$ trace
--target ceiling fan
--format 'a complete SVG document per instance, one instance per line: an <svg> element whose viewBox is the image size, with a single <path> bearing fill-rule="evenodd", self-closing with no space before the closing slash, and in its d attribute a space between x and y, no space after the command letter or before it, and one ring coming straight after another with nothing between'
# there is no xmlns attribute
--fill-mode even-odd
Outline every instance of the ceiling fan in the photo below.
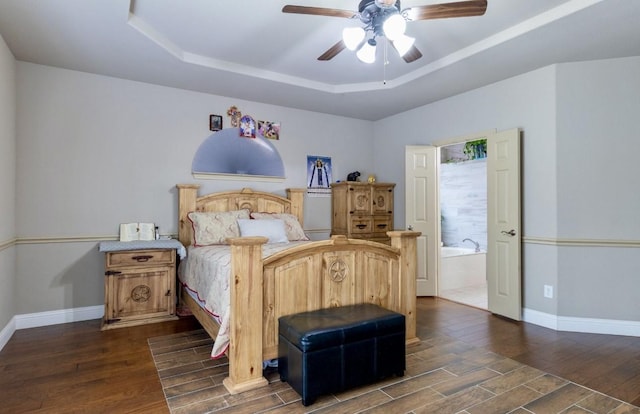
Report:
<svg viewBox="0 0 640 414"><path fill-rule="evenodd" d="M414 46L415 39L405 34L406 22L410 21L483 15L487 7L487 0L474 0L435 4L412 7L402 10L400 4L400 0L361 0L357 12L348 10L292 5L285 5L281 11L285 13L327 16L354 19L358 18L365 26L344 28L342 39L317 58L322 61L330 60L346 48L357 51L356 55L362 62L371 63L375 62L375 53L377 44L376 37L385 37L408 64L422 57L422 53Z"/></svg>

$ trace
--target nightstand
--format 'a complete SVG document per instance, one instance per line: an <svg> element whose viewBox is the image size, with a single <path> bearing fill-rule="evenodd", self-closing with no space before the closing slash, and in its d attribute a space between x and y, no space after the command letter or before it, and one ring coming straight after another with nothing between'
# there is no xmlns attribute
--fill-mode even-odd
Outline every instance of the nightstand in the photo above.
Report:
<svg viewBox="0 0 640 414"><path fill-rule="evenodd" d="M102 323L102 330L178 319L175 313L176 299L176 251L184 247L176 240L156 240L152 241L116 242L100 242L100 251L105 254L105 313Z"/></svg>

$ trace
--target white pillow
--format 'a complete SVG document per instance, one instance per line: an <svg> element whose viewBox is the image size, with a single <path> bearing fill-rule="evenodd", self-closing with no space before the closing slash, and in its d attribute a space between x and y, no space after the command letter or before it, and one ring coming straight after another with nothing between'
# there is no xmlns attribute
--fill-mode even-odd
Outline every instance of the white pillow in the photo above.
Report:
<svg viewBox="0 0 640 414"><path fill-rule="evenodd" d="M249 219L249 209L243 209L226 212L192 212L188 213L188 217L192 224L194 240L194 246L204 246L216 244L226 244L226 239L232 237L239 237L240 234L237 222L238 219Z"/></svg>
<svg viewBox="0 0 640 414"><path fill-rule="evenodd" d="M237 222L240 230L240 234L242 237L249 236L261 236L269 238L268 243L288 243L288 239L286 234L284 221L279 219L269 220L238 219Z"/></svg>
<svg viewBox="0 0 640 414"><path fill-rule="evenodd" d="M280 219L284 221L286 233L289 241L302 241L300 240L308 241L309 239L304 232L296 216L292 214L286 213L264 213L257 212L251 213L251 217L258 220L269 219Z"/></svg>

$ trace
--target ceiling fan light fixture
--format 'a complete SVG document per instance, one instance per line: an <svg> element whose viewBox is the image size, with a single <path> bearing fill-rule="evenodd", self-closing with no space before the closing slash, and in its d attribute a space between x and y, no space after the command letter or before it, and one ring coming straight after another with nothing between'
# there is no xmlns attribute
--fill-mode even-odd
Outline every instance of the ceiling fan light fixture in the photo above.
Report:
<svg viewBox="0 0 640 414"><path fill-rule="evenodd" d="M360 48L356 54L359 60L365 63L375 63L376 44L377 46L375 39L371 38Z"/></svg>
<svg viewBox="0 0 640 414"><path fill-rule="evenodd" d="M402 35L401 37L393 41L393 44L398 53L401 57L405 55L410 49L413 45L415 41L415 38L406 35Z"/></svg>
<svg viewBox="0 0 640 414"><path fill-rule="evenodd" d="M374 2L377 7L384 9L390 8L395 6L396 2L396 0L375 0Z"/></svg>
<svg viewBox="0 0 640 414"><path fill-rule="evenodd" d="M363 41L365 37L365 30L361 27L350 27L343 29L343 41L348 49L353 51L357 49Z"/></svg>
<svg viewBox="0 0 640 414"><path fill-rule="evenodd" d="M385 37L390 40L393 41L399 38L404 35L406 28L406 21L403 16L397 13L391 15L387 17L383 24L383 29Z"/></svg>
<svg viewBox="0 0 640 414"><path fill-rule="evenodd" d="M406 9L401 12L403 17L408 21L412 21L416 20L418 16L418 11L415 9L410 8Z"/></svg>

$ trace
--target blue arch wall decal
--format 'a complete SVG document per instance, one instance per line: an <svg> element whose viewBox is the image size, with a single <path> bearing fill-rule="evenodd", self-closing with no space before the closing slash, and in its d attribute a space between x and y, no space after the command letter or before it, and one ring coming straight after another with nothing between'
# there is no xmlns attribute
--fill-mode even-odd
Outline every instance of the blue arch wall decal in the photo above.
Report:
<svg viewBox="0 0 640 414"><path fill-rule="evenodd" d="M267 139L257 133L255 138L247 138L240 136L240 128L226 128L215 132L205 139L196 152L192 164L192 173L251 175L284 178L285 174L283 162L275 146Z"/></svg>

